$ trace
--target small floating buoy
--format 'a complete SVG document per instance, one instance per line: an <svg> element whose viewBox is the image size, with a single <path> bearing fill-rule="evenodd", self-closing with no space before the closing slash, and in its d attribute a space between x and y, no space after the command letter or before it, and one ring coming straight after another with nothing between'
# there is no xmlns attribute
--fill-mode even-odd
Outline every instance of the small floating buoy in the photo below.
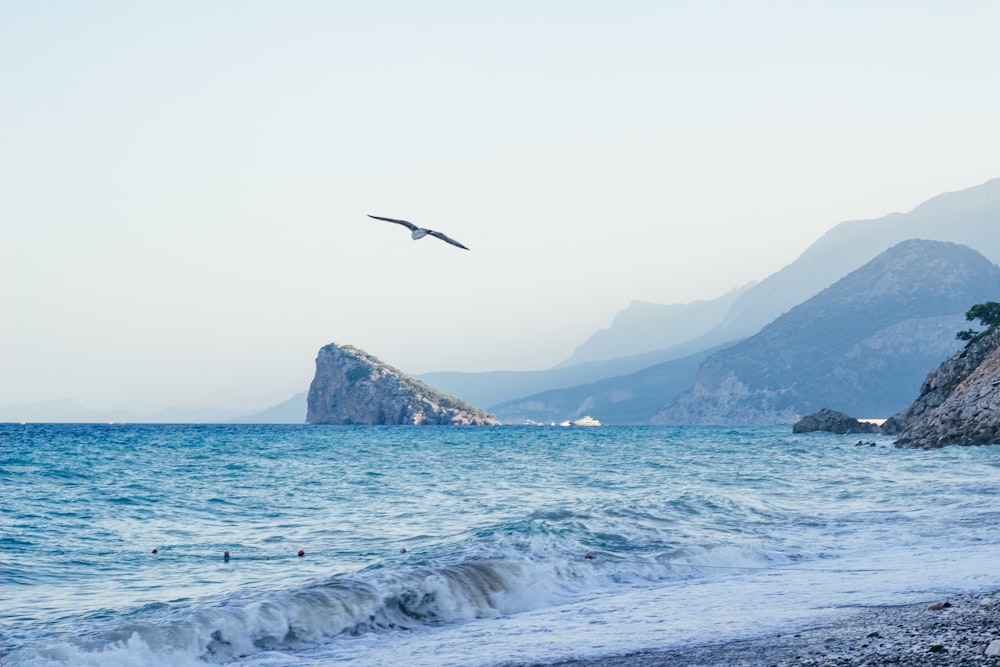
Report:
<svg viewBox="0 0 1000 667"><path fill-rule="evenodd" d="M151 552L152 554L156 554L158 553L158 549L157 548L153 548Z"/></svg>
<svg viewBox="0 0 1000 667"><path fill-rule="evenodd" d="M302 557L306 554L305 553L303 550L299 550L297 553L297 554L298 557Z"/></svg>

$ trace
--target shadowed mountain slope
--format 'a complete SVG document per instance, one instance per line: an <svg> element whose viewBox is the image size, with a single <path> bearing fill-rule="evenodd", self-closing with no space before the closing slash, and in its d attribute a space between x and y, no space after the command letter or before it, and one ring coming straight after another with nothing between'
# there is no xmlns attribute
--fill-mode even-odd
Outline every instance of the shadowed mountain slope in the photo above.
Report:
<svg viewBox="0 0 1000 667"><path fill-rule="evenodd" d="M964 313L972 305L1000 294L1000 269L976 251L958 244L913 239L897 245L774 321L757 334L710 356L699 370L692 390L659 412L652 422L659 424L766 424L795 422L801 415L829 406L862 417L889 416L906 406L915 397L928 368L934 367L961 345L954 334L964 326Z"/></svg>
<svg viewBox="0 0 1000 667"><path fill-rule="evenodd" d="M571 420L586 415L595 415L604 425L647 424L665 403L673 400L690 387L694 381L699 366L712 351L702 351L689 356L654 365L632 374L602 380L592 383L564 389L556 389L492 406L489 410L506 423L521 423L527 420L541 422Z"/></svg>

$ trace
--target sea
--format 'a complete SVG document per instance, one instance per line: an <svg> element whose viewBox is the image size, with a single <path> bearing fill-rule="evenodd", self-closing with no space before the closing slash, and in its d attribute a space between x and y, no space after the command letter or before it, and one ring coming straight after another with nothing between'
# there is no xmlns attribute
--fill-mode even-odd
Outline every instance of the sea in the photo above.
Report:
<svg viewBox="0 0 1000 667"><path fill-rule="evenodd" d="M318 665L496 666L536 664L707 644L791 632L832 622L869 605L894 605L1000 590L1000 446L899 449L881 435L792 434L790 427L401 427L290 425L7 424L0 426L0 665L233 665L263 667Z"/></svg>

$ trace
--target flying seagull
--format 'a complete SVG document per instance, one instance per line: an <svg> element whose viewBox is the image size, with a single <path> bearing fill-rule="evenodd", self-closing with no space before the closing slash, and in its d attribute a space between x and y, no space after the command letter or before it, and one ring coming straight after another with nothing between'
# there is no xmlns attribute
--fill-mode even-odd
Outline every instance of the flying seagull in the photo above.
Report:
<svg viewBox="0 0 1000 667"><path fill-rule="evenodd" d="M428 235L433 236L455 246L463 249L470 250L466 246L455 240L440 232L425 228L419 227L408 221L404 220L376 216L368 214L368 217L378 220L386 221L402 225L408 228L411 232L412 239L416 240Z"/></svg>

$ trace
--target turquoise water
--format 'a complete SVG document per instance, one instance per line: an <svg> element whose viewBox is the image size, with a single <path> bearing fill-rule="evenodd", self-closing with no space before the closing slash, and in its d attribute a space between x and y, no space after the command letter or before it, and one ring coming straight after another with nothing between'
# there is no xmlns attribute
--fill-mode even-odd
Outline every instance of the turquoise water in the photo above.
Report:
<svg viewBox="0 0 1000 667"><path fill-rule="evenodd" d="M0 661L5 665L263 665L386 664L404 655L409 665L497 665L594 656L746 637L846 613L858 605L899 603L1000 587L1000 447L952 448L929 452L894 449L885 437L858 447L858 436L792 435L789 428L336 427L267 425L7 425L0 426L0 582Z"/></svg>

